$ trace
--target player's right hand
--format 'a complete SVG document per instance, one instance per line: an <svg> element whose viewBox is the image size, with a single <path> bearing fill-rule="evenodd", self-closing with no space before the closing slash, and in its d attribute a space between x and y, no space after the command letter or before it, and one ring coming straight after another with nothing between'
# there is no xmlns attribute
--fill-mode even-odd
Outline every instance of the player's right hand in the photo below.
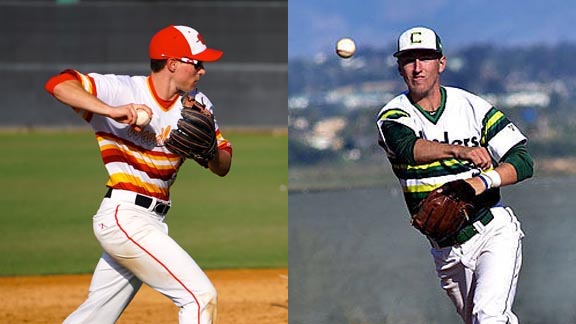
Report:
<svg viewBox="0 0 576 324"><path fill-rule="evenodd" d="M491 157L485 147L470 147L460 146L457 154L456 158L469 161L475 166L483 170L489 169L492 166Z"/></svg>
<svg viewBox="0 0 576 324"><path fill-rule="evenodd" d="M148 115L152 117L152 110L148 106L141 104L129 104L115 107L114 107L108 111L108 117L113 119L118 122L126 124L137 127L135 126L137 119L137 109L141 109L147 111Z"/></svg>

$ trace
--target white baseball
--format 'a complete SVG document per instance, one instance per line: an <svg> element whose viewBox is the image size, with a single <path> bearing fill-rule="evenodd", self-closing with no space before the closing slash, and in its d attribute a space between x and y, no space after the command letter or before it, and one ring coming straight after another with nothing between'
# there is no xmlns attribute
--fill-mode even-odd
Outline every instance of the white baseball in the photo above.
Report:
<svg viewBox="0 0 576 324"><path fill-rule="evenodd" d="M356 45L353 39L346 37L338 40L336 44L336 52L340 57L344 58L348 58L352 57L355 53L356 49Z"/></svg>
<svg viewBox="0 0 576 324"><path fill-rule="evenodd" d="M140 127L143 127L149 124L151 120L150 116L149 115L145 110L141 109L137 109L137 116L136 125Z"/></svg>

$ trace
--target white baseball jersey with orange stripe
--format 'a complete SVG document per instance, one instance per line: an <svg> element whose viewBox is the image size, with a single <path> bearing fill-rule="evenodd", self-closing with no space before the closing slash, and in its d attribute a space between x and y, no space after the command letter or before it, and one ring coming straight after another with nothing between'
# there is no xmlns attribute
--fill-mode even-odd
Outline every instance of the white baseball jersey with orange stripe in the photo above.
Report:
<svg viewBox="0 0 576 324"><path fill-rule="evenodd" d="M85 74L72 70L67 70L62 74L51 79L45 88L52 93L57 83L74 78L80 81L84 89L112 107L130 104L144 104L152 109L153 117L149 125L137 132L132 126L116 122L112 119L80 109L73 108L94 129L104 163L109 175L107 186L111 188L106 195L93 219L93 231L104 251L93 275L88 299L64 320L65 324L87 323L110 324L115 323L143 283L171 299L179 309L179 323L214 324L216 317L217 293L209 279L188 253L169 236L165 216L170 204L170 189L184 160L164 147L164 142L181 117L182 104L179 96L171 101L162 100L156 95L151 77L107 75L93 73ZM232 153L231 145L222 135L216 124L218 148ZM203 93L197 93L194 99L213 112L213 105Z"/></svg>
<svg viewBox="0 0 576 324"><path fill-rule="evenodd" d="M81 110L75 109L92 127L96 133L103 161L109 174L107 186L116 189L129 190L166 201L169 200L169 190L175 179L177 172L183 161L179 156L167 150L163 145L171 130L175 128L178 120L181 116L182 105L180 98L167 102L159 98L156 94L150 77L105 75L94 73L84 74L74 71L82 83L85 90L94 95L111 106L118 106L130 103L145 104L153 110L153 117L149 125L139 132L132 127L117 122L112 119ZM222 135L216 122L216 131L219 149L231 149L231 145ZM206 106L213 114L213 105L203 93L197 92L195 99Z"/></svg>

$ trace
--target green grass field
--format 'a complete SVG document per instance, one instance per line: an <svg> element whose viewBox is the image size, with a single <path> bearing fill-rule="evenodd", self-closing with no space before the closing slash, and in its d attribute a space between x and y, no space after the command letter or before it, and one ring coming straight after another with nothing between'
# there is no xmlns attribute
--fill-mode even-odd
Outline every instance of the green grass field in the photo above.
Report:
<svg viewBox="0 0 576 324"><path fill-rule="evenodd" d="M7 148L0 159L0 201L2 208L0 216L0 276L17 275L63 273L88 273L92 271L101 253L100 247L93 235L91 220L106 190L105 185L107 177L93 133L87 132L51 132L1 133L0 138ZM286 267L288 263L288 195L287 134L227 132L226 137L234 144L233 167L227 177L221 178L189 161L182 167L172 191L173 206L167 218L171 236L205 269L230 268Z"/></svg>

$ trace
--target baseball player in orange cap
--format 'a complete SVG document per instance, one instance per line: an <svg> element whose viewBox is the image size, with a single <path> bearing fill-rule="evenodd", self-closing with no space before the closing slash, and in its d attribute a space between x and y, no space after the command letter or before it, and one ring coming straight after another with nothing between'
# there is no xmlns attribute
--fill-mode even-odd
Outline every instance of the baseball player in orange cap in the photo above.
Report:
<svg viewBox="0 0 576 324"><path fill-rule="evenodd" d="M195 29L184 26L169 26L156 33L150 42L149 51L151 73L147 76L130 76L81 72L70 69L52 77L46 83L45 89L61 102L72 107L94 130L105 166L109 175L105 197L93 218L93 230L104 251L94 271L87 300L67 318L63 323L115 323L143 283L171 299L179 308L179 323L209 324L215 322L217 297L216 290L208 278L188 253L169 236L165 219L170 206L170 189L185 159L169 151L163 144L181 117L183 95L190 94L213 113L213 106L207 96L196 90L199 80L206 72L204 62L218 61L224 53L207 47L202 37ZM226 176L231 166L232 146L223 136L216 124L217 151L206 167L218 176ZM145 110L152 120L146 125L136 125L138 110Z"/></svg>

